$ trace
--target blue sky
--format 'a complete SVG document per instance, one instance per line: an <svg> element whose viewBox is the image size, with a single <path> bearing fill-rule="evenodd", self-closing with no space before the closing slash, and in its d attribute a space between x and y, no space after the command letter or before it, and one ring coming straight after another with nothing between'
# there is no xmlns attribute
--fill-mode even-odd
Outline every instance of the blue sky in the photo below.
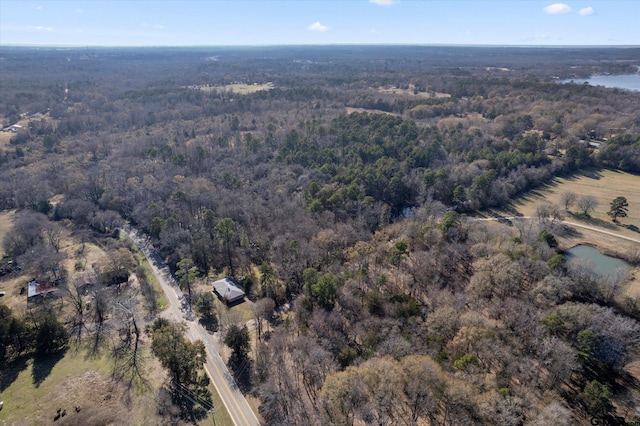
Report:
<svg viewBox="0 0 640 426"><path fill-rule="evenodd" d="M484 1L478 0L297 0L274 1L268 0L203 0L189 1L114 0L108 1L0 0L0 45L33 44L45 45L114 46L280 45L299 44L424 44L573 45L640 45L640 1L587 0L558 3L551 1L523 0Z"/></svg>

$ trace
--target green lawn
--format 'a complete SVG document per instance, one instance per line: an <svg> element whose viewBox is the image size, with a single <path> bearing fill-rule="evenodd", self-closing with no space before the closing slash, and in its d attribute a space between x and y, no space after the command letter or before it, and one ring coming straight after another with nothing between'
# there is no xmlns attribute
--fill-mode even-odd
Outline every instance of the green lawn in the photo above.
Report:
<svg viewBox="0 0 640 426"><path fill-rule="evenodd" d="M73 379L91 371L93 377L105 382L110 381L110 357L104 354L93 358L87 357L85 351L71 347L66 353L59 355L53 355L45 359L36 357L32 358L22 357L3 369L0 384L1 393L0 399L4 401L4 406L0 414L0 422L5 421L9 424L42 424L49 423L49 417L53 417L58 406L62 405L66 397L73 399L75 405L87 406L81 391L77 394L72 391L64 395L65 382L70 383Z"/></svg>

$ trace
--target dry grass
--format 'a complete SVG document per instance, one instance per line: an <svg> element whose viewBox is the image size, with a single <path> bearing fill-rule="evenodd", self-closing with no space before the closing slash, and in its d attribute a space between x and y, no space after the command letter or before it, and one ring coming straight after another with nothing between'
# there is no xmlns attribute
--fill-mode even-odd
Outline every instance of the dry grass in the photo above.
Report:
<svg viewBox="0 0 640 426"><path fill-rule="evenodd" d="M0 279L0 291L5 291L6 295L2 297L1 301L10 308L15 311L17 310L21 312L26 308L26 295L20 296L20 287L26 284L26 282L24 278L20 276L6 276L1 278ZM0 248L1 246L0 255L5 252L2 243L7 232L13 227L16 211L14 210L0 212ZM23 302L24 306L21 306L21 301Z"/></svg>
<svg viewBox="0 0 640 426"><path fill-rule="evenodd" d="M346 113L349 114L356 112L359 113L383 114L384 114L396 116L402 116L399 114L380 110L372 109L358 108L350 107L346 107Z"/></svg>
<svg viewBox="0 0 640 426"><path fill-rule="evenodd" d="M452 96L446 93L434 92L418 92L414 93L415 87L416 86L410 85L408 89L391 88L381 87L377 90L382 93L405 97L426 99L433 98L448 98Z"/></svg>
<svg viewBox="0 0 640 426"><path fill-rule="evenodd" d="M35 371L42 367L42 360L37 362L32 359L16 362L11 367L16 378L3 392L4 407L0 414L0 423L15 425L31 425L52 424L58 408L66 409L66 416L57 420L55 424L68 425L109 424L162 424L162 418L156 415L154 398L155 392L164 379L164 374L156 359L146 354L149 388L135 390L132 399L122 384L111 379L111 358L105 353L96 357L88 357L81 348L72 348L57 362L49 360L45 368L50 368L49 374L38 384L34 383Z"/></svg>
<svg viewBox="0 0 640 426"><path fill-rule="evenodd" d="M14 133L1 131L3 132L0 132L0 148L5 148L9 145L11 137L15 134Z"/></svg>
<svg viewBox="0 0 640 426"><path fill-rule="evenodd" d="M610 170L595 170L565 178L558 178L550 185L540 190L535 191L515 202L514 207L520 212L526 215L531 215L535 213L535 205L544 200L558 205L560 194L569 191L573 192L579 197L586 195L596 196L599 205L588 220L577 218L587 224L594 224L599 225L632 238L640 239L640 233L629 230L622 226L616 226L606 214L610 207L610 203L616 196L625 196L629 203L629 217L619 219L620 225L640 225L640 177L632 174ZM578 207L574 206L570 209L570 213L578 214ZM573 220L570 214L566 220ZM598 223L603 220L606 224Z"/></svg>
<svg viewBox="0 0 640 426"><path fill-rule="evenodd" d="M266 84L242 84L238 83L236 84L232 84L221 86L210 86L206 85L196 86L189 86L190 89L203 91L206 92L228 92L240 95L245 95L261 91L271 90L273 86Z"/></svg>
<svg viewBox="0 0 640 426"><path fill-rule="evenodd" d="M16 210L12 210L8 211L0 211L0 242L3 241L5 234L12 228L15 217Z"/></svg>
<svg viewBox="0 0 640 426"><path fill-rule="evenodd" d="M156 297L156 300L158 311L162 311L168 307L168 302L167 298L150 265L144 256L134 244L134 252L136 260L138 264L145 272L145 276L147 281L153 290Z"/></svg>
<svg viewBox="0 0 640 426"><path fill-rule="evenodd" d="M581 216L576 206L571 207L567 213L565 220L578 223L640 240L640 232L634 231L640 227L640 176L612 170L592 170L580 174L576 174L566 178L557 178L550 184L538 190L533 191L513 202L511 210L503 210L499 214L508 215L519 214L533 217L536 213L536 206L542 202L548 202L559 205L560 194L570 191L575 193L579 197L587 195L596 196L599 206L587 217ZM561 238L560 243L565 249L583 243L588 243L597 247L605 253L620 257L637 245L636 243L582 228L576 228L574 233L568 237ZM610 203L616 196L624 196L629 204L628 217L619 219L617 224L613 223L607 213L610 207ZM640 268L635 268L632 272L633 277L626 289L624 295L632 297L640 297Z"/></svg>

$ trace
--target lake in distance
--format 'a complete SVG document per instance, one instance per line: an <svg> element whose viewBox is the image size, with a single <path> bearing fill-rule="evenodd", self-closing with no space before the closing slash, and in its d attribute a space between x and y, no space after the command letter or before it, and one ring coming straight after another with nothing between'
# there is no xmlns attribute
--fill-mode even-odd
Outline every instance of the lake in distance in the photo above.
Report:
<svg viewBox="0 0 640 426"><path fill-rule="evenodd" d="M640 91L640 74L630 74L626 75L599 75L593 76L588 79L579 79L563 80L562 83L568 83L572 82L579 84L587 83L593 86L603 86L609 88L616 88L636 91Z"/></svg>

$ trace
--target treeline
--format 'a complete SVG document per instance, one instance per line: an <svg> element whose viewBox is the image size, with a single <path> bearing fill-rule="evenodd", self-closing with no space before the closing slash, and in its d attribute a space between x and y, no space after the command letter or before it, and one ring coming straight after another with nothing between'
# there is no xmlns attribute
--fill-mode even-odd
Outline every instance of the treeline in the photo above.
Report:
<svg viewBox="0 0 640 426"><path fill-rule="evenodd" d="M626 277L601 278L591 274L587 265L570 264L555 250L555 238L547 229L563 232L563 228L550 223L520 224L515 232L463 220L451 211L438 221L429 218L432 212L424 212L415 220L406 220L379 232L368 242L361 241L343 251L345 259L325 273L311 269L304 270L303 296L295 301L292 315L264 341L259 341L255 377L263 404L260 410L270 424L297 424L308 418L314 423L349 424L378 422L393 424L418 422L484 424L543 424L551 419L556 424L569 424L583 417L623 422L638 395L621 383L632 379L624 367L638 356L638 300L628 300L625 306L617 305L612 297Z"/></svg>

